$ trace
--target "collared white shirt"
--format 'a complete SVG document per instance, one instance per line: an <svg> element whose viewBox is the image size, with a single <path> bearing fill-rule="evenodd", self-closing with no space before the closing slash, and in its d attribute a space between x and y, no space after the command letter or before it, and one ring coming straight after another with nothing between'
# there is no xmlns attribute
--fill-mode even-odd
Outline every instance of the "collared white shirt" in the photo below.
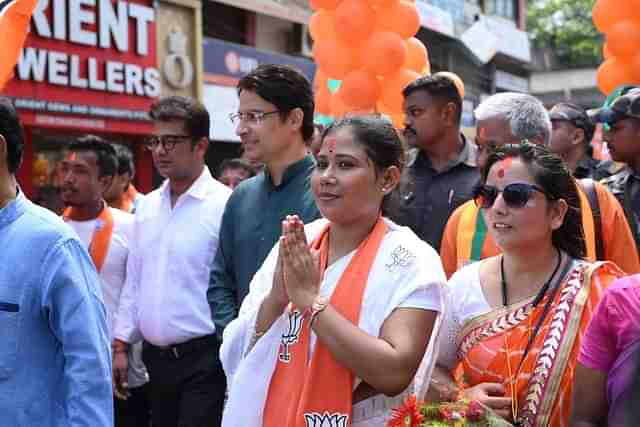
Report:
<svg viewBox="0 0 640 427"><path fill-rule="evenodd" d="M220 225L223 211L231 190L214 179L206 166L201 175L186 192L179 197L172 210L169 180L165 181L160 188L147 195L138 207L136 212L127 267L127 279L120 302L114 336L119 339L131 343L143 339L154 345L163 346L180 343L214 333L215 329L206 296L209 280L210 268L217 250Z"/></svg>
<svg viewBox="0 0 640 427"><path fill-rule="evenodd" d="M130 239L134 222L134 215L114 208L109 208L112 214L114 225L105 260L99 275L105 306L107 310L107 318L110 335L112 334L119 303L126 278L126 268L129 251ZM129 363L128 378L129 386L133 388L141 386L148 382L148 377L146 369L142 361L142 344L131 347L128 356ZM95 232L97 219L86 221L77 221L69 219L67 223L75 230L84 245L88 250Z"/></svg>
<svg viewBox="0 0 640 427"><path fill-rule="evenodd" d="M126 267L129 250L129 240L134 220L133 215L113 208L109 208L113 218L113 229L104 264L99 272L104 301L107 311L107 319L110 332L113 332L115 314L126 277ZM85 221L78 221L69 219L65 222L72 227L88 251L96 229L96 219Z"/></svg>

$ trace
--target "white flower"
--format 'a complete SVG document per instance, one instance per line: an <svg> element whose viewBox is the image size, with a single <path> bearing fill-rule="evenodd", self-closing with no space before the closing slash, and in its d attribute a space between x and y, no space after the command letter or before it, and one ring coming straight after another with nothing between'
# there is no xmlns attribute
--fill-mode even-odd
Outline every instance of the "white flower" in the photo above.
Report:
<svg viewBox="0 0 640 427"><path fill-rule="evenodd" d="M347 427L347 423L349 416L346 414L341 414L337 413L333 414L329 414L328 412L324 412L324 414L314 413L304 414L305 419L306 427Z"/></svg>

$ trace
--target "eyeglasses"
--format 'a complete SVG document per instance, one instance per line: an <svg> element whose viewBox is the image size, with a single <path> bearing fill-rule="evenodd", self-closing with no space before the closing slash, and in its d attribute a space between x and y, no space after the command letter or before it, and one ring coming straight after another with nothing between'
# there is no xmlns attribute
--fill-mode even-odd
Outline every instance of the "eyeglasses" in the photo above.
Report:
<svg viewBox="0 0 640 427"><path fill-rule="evenodd" d="M528 202L535 191L542 193L546 196L546 192L538 186L526 183L513 183L508 185L502 190L498 190L495 186L485 185L480 185L474 189L473 196L475 204L480 208L491 208L494 204L497 197L501 192L504 200L508 207L513 208L523 208Z"/></svg>
<svg viewBox="0 0 640 427"><path fill-rule="evenodd" d="M192 137L188 135L155 135L149 137L146 142L145 146L147 150L152 151L156 150L161 143L164 151L170 151L174 149L176 144L191 141Z"/></svg>
<svg viewBox="0 0 640 427"><path fill-rule="evenodd" d="M228 115L233 125L237 125L241 122L252 124L256 124L262 121L266 116L280 112L276 110L268 112L258 111L239 112Z"/></svg>

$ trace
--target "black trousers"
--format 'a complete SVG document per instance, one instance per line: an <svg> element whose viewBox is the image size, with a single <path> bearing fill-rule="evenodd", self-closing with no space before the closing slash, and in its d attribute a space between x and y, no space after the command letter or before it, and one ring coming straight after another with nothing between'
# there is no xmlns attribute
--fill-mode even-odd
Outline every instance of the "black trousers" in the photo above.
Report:
<svg viewBox="0 0 640 427"><path fill-rule="evenodd" d="M144 386L129 389L130 396L126 401L118 399L114 396L115 417L115 427L150 427L151 423L151 413L149 397L149 384L142 385Z"/></svg>
<svg viewBox="0 0 640 427"><path fill-rule="evenodd" d="M226 378L219 357L219 342L215 335L193 339L186 343L166 348L159 348L145 342L143 349L143 359L150 377L150 396L153 427L220 427L226 389Z"/></svg>

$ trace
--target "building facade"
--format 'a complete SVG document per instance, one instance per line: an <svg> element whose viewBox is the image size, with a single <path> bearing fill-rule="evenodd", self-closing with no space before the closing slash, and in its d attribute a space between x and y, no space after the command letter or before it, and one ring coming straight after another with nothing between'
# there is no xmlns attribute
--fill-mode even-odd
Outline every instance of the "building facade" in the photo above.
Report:
<svg viewBox="0 0 640 427"><path fill-rule="evenodd" d="M201 49L201 6L197 0L151 0L90 1L40 0L32 19L31 30L17 64L14 77L1 93L12 99L25 126L26 142L24 160L18 177L21 187L32 198L51 197L58 191L62 180L59 164L67 144L74 139L85 134L95 134L113 142L128 144L134 154L137 172L135 185L143 192L150 191L159 180L153 169L150 153L145 152L143 143L153 129L147 113L151 103L161 95L180 94L201 97L202 80Z"/></svg>
<svg viewBox="0 0 640 427"><path fill-rule="evenodd" d="M422 26L417 36L427 47L433 72L448 70L457 73L465 81L466 91L463 108L463 123L466 133L472 134L474 125L473 110L486 96L499 91L512 91L529 92L530 63L531 59L529 42L526 30L526 0L415 0L416 5L421 16ZM288 63L298 66L307 74L313 69L311 54L312 42L306 25L312 13L307 0L205 0L203 17L205 72L204 101L215 113L218 118L212 130L212 138L217 141L231 143L238 140L225 115L236 107L237 97L232 88L238 77L259 63L266 62ZM235 59L232 53L222 58L222 52L236 49L245 52ZM221 149L227 154L239 153L239 149Z"/></svg>

